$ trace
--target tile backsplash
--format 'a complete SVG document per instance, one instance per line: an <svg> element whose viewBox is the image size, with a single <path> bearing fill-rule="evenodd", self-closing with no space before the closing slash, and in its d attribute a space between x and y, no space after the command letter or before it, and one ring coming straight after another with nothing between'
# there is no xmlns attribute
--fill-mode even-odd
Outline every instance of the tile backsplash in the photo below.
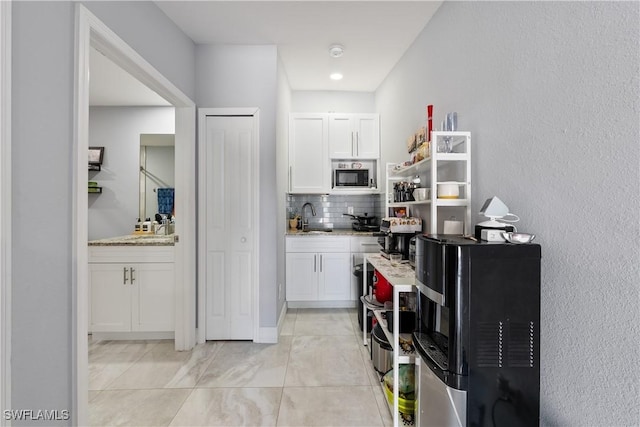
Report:
<svg viewBox="0 0 640 427"><path fill-rule="evenodd" d="M364 215L365 212L370 216L376 216L379 221L384 209L384 194L364 195L313 195L289 194L287 197L287 214L292 212L296 213L302 217L301 207L309 201L314 207L316 211L316 216L312 216L310 207L305 208L305 214L311 228L329 227L338 228L351 228L353 218L342 215L348 212L348 207L353 207L353 215Z"/></svg>

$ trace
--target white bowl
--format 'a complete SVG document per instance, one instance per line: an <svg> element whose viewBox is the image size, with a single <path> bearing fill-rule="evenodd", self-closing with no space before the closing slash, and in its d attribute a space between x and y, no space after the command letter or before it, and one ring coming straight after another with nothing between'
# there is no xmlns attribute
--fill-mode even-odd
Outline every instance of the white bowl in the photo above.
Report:
<svg viewBox="0 0 640 427"><path fill-rule="evenodd" d="M507 232L501 232L502 236L507 242L514 243L530 243L536 236L532 234L521 233Z"/></svg>
<svg viewBox="0 0 640 427"><path fill-rule="evenodd" d="M429 196L429 188L415 188L413 191L413 198L417 201L422 201L426 200Z"/></svg>
<svg viewBox="0 0 640 427"><path fill-rule="evenodd" d="M457 199L459 196L459 184L455 182L443 182L437 184L437 192L438 198L451 199Z"/></svg>

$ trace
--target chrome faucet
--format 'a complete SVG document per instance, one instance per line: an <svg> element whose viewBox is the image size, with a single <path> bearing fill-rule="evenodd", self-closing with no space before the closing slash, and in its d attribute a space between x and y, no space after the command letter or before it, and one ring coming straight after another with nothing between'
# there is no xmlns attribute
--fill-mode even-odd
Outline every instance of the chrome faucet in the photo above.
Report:
<svg viewBox="0 0 640 427"><path fill-rule="evenodd" d="M163 228L164 228L164 235L170 235L170 220L166 217L162 219L162 222L160 226L156 228L156 234L159 234L158 231Z"/></svg>
<svg viewBox="0 0 640 427"><path fill-rule="evenodd" d="M305 215L305 209L308 205L311 209L312 216L316 216L316 211L312 203L308 202L307 202L302 206L301 210L302 218L302 231L305 231L306 228L308 228L308 220Z"/></svg>

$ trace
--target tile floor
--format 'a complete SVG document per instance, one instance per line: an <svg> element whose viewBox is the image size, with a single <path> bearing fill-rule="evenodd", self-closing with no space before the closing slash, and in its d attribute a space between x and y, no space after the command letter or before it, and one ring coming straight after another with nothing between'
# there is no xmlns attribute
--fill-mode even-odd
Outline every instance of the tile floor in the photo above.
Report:
<svg viewBox="0 0 640 427"><path fill-rule="evenodd" d="M174 352L172 341L89 341L89 374L90 380L89 411L91 425L100 426L390 426L392 422L377 375L371 366L367 348L363 346L355 309L289 309L277 344L258 344L240 341L208 342L188 352Z"/></svg>

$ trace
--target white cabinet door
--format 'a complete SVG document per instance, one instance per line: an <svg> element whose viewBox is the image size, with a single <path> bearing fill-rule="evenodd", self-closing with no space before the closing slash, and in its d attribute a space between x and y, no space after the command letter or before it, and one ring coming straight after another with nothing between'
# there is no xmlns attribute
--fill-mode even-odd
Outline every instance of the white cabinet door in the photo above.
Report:
<svg viewBox="0 0 640 427"><path fill-rule="evenodd" d="M319 273L318 300L343 301L351 299L351 289L350 253L318 253L319 261Z"/></svg>
<svg viewBox="0 0 640 427"><path fill-rule="evenodd" d="M128 332L131 328L131 295L133 291L130 280L130 266L119 264L89 264L89 276L91 315L90 323L92 332Z"/></svg>
<svg viewBox="0 0 640 427"><path fill-rule="evenodd" d="M158 263L128 264L106 263L89 263L89 278L91 315L90 326L92 332L112 332L153 331L165 332L174 331L175 308L174 287L175 280L173 263Z"/></svg>
<svg viewBox="0 0 640 427"><path fill-rule="evenodd" d="M331 114L329 117L329 146L330 158L335 159L347 159L355 157L355 132L353 128L353 122L350 114L339 115L335 114Z"/></svg>
<svg viewBox="0 0 640 427"><path fill-rule="evenodd" d="M286 253L286 299L289 301L315 301L318 297L318 255L314 253Z"/></svg>
<svg viewBox="0 0 640 427"><path fill-rule="evenodd" d="M354 131L356 140L354 145L356 149L355 157L361 159L378 159L380 155L379 116L376 114L363 114L361 115L357 115L354 119Z"/></svg>
<svg viewBox="0 0 640 427"><path fill-rule="evenodd" d="M132 311L131 316L132 321L131 330L136 331L174 331L175 325L175 307L174 286L175 280L174 265L170 263L151 263L133 265L131 275L134 290L131 300Z"/></svg>
<svg viewBox="0 0 640 427"><path fill-rule="evenodd" d="M290 114L289 129L289 193L328 193L330 185L330 167L328 151L328 118L326 114Z"/></svg>
<svg viewBox="0 0 640 427"><path fill-rule="evenodd" d="M380 155L379 114L329 114L329 153L331 159L378 159Z"/></svg>

